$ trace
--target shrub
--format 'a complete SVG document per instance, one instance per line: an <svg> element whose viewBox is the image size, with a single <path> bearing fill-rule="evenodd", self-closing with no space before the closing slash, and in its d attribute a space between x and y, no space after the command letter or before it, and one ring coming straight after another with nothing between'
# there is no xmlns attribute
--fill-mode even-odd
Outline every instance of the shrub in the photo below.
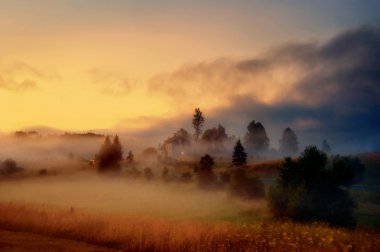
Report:
<svg viewBox="0 0 380 252"><path fill-rule="evenodd" d="M210 156L207 153L206 155L202 157L199 164L199 168L196 169L197 178L198 186L203 189L208 189L213 188L216 186L217 182L217 178L212 169L214 165L214 159Z"/></svg>
<svg viewBox="0 0 380 252"><path fill-rule="evenodd" d="M7 176L20 172L23 170L21 167L18 167L16 161L12 159L6 159L5 161L1 162L0 163L0 174Z"/></svg>
<svg viewBox="0 0 380 252"><path fill-rule="evenodd" d="M265 188L263 183L259 177L254 175L255 176L249 176L245 168L240 167L234 170L230 178L229 190L231 194L242 198L249 199L256 199L265 197Z"/></svg>
<svg viewBox="0 0 380 252"><path fill-rule="evenodd" d="M149 181L153 179L154 177L153 173L151 169L152 168L148 168L148 167L144 169L144 175L145 179Z"/></svg>
<svg viewBox="0 0 380 252"><path fill-rule="evenodd" d="M297 161L287 157L280 168L279 175L275 186L270 189L269 194L269 207L274 217L282 219L289 218L298 221L324 221L332 225L350 227L355 227L355 220L353 214L353 209L356 205L349 195L348 186L352 184L356 174L360 174L364 172L364 166L355 158L335 156L329 161L326 154L315 147L311 146L306 148Z"/></svg>

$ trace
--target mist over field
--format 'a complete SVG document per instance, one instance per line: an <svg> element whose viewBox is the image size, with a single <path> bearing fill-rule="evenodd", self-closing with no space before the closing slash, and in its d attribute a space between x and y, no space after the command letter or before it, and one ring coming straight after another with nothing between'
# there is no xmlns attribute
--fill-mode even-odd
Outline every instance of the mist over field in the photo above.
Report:
<svg viewBox="0 0 380 252"><path fill-rule="evenodd" d="M159 1L81 0L50 1L38 0L19 1L1 0L0 5L0 187L0 252L37 251L87 251L186 252L221 251L378 251L380 243L380 0L345 1L313 1L291 0L284 1L172 0Z"/></svg>
<svg viewBox="0 0 380 252"><path fill-rule="evenodd" d="M153 217L169 219L182 219L202 221L209 220L217 220L240 219L239 214L248 211L252 220L265 213L265 202L246 202L231 198L224 192L205 192L192 185L167 185L160 183L147 183L143 181L129 181L124 178L100 177L87 172L80 174L34 179L22 181L15 181L3 182L0 186L0 201L6 202L30 203L45 206L54 206L69 210L71 208L80 211L94 212L127 216Z"/></svg>

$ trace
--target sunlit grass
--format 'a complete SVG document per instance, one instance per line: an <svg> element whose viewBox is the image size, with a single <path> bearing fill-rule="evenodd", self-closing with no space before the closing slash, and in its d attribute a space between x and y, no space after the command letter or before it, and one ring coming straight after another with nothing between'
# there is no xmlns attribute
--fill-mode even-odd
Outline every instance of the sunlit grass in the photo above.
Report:
<svg viewBox="0 0 380 252"><path fill-rule="evenodd" d="M90 214L76 210L7 203L0 203L0 228L41 234L49 236L76 240L131 251L296 251L376 251L380 246L380 235L371 231L361 230L351 230L331 228L321 224L304 225L287 222L282 223L274 222L255 224L240 224L228 222L196 222L181 220L171 220L155 218L119 217L108 215Z"/></svg>

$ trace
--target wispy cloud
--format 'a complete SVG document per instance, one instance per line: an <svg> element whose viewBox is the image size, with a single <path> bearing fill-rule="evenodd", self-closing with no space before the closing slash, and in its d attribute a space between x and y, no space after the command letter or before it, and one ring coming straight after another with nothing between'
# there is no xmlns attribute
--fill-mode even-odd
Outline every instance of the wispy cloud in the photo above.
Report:
<svg viewBox="0 0 380 252"><path fill-rule="evenodd" d="M131 82L124 76L116 72L103 69L99 68L93 68L89 70L88 69L87 73L90 79L90 82L99 87L102 94L114 96L122 96L130 94L133 91Z"/></svg>
<svg viewBox="0 0 380 252"><path fill-rule="evenodd" d="M46 73L24 62L17 62L0 68L0 89L3 89L16 92L21 92L34 90L39 89L38 82L44 79L49 79L58 78L58 76L49 74Z"/></svg>

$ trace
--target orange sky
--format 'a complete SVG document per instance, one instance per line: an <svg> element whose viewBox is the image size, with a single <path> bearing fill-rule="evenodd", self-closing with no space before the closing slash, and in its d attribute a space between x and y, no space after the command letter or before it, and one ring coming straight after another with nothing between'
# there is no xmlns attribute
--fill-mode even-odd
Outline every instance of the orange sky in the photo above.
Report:
<svg viewBox="0 0 380 252"><path fill-rule="evenodd" d="M200 1L163 1L161 5L154 1L111 1L107 4L101 1L54 1L36 0L15 2L6 0L0 3L0 27L2 34L0 48L0 97L2 117L0 131L11 131L35 125L42 125L69 130L99 129L116 127L133 128L142 128L150 125L148 118L169 118L192 112L194 107L200 106L209 111L217 107L228 106L226 90L217 88L200 99L193 96L193 89L185 85L197 85L185 81L174 84L181 86L189 93L180 101L173 101L170 92L156 92L149 87L151 79L174 71L189 62L195 63L214 60L223 57L241 58L254 56L263 50L294 39L306 41L327 37L340 27L331 16L331 25L327 27L325 18L316 13L314 5L292 8L301 1L292 1L294 5L253 3L238 1L234 4L228 1L204 3ZM279 90L266 85L267 91L258 97L264 102L275 102ZM282 72L278 69L272 77L273 83L280 86L291 77L288 71ZM250 89L242 88L238 94L250 93ZM256 80L265 86L265 80Z"/></svg>

